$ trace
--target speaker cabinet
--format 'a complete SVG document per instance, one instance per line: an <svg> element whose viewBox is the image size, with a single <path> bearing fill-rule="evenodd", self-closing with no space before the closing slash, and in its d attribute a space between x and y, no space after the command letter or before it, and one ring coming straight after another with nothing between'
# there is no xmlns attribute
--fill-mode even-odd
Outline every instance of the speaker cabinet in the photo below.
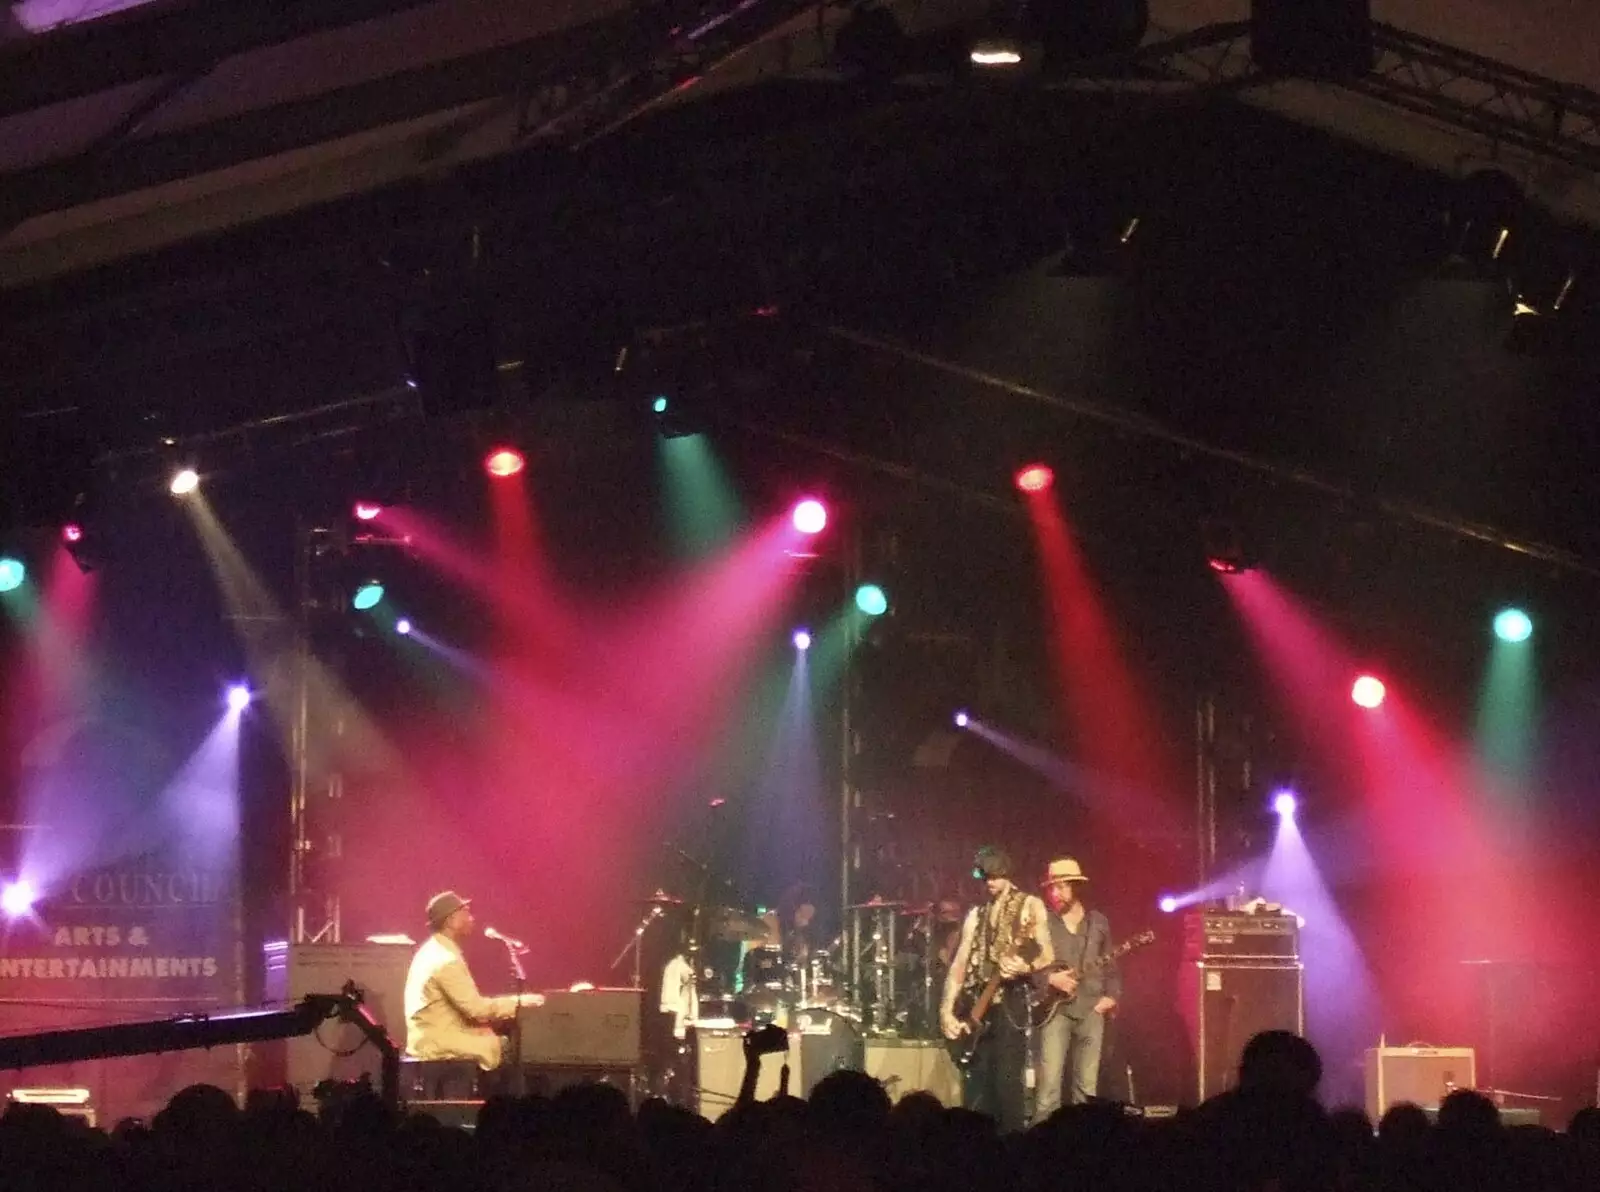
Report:
<svg viewBox="0 0 1600 1192"><path fill-rule="evenodd" d="M1197 1097L1202 1101L1234 1086L1244 1045L1255 1035L1265 1030L1284 1030L1304 1034L1303 969L1299 963L1222 964L1203 962L1184 965L1180 975L1180 1012L1188 1027L1196 1061Z"/></svg>
<svg viewBox="0 0 1600 1192"><path fill-rule="evenodd" d="M414 948L404 944L274 944L265 948L266 972L265 990L268 1000L296 1002L308 994L337 994L351 980L363 991L366 1006L400 1048L405 1044L404 986ZM322 1080L352 1080L368 1073L375 1088L381 1081L381 1057L354 1027L336 1021L324 1022L312 1035L286 1040L284 1079L306 1097Z"/></svg>
<svg viewBox="0 0 1600 1192"><path fill-rule="evenodd" d="M931 1093L946 1107L960 1107L962 1103L962 1086L961 1075L944 1044L938 1041L903 1039L872 1039L865 1044L865 1071L884 1086L892 1101L897 1102L907 1094L918 1091Z"/></svg>
<svg viewBox="0 0 1600 1192"><path fill-rule="evenodd" d="M1393 1104L1410 1103L1428 1109L1436 1108L1447 1093L1457 1088L1473 1088L1476 1084L1475 1050L1471 1048L1379 1047L1367 1049L1364 1054L1365 1109L1374 1122Z"/></svg>
<svg viewBox="0 0 1600 1192"><path fill-rule="evenodd" d="M1251 0L1251 52L1255 67L1270 74L1318 79L1340 79L1363 75L1371 70L1375 59L1370 0Z"/></svg>

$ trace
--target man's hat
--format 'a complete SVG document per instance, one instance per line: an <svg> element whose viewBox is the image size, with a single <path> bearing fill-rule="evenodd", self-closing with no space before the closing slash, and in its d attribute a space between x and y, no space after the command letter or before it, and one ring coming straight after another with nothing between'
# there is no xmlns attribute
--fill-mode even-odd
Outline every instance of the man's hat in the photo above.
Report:
<svg viewBox="0 0 1600 1192"><path fill-rule="evenodd" d="M1013 869L1011 858L1005 850L997 846L985 846L978 851L974 860L974 876L983 879L1008 879L1012 877Z"/></svg>
<svg viewBox="0 0 1600 1192"><path fill-rule="evenodd" d="M451 889L437 894L428 902L426 912L429 925L436 930L453 914L458 910L469 905L471 900L463 898Z"/></svg>
<svg viewBox="0 0 1600 1192"><path fill-rule="evenodd" d="M1088 880L1077 860L1068 856L1049 862L1044 880L1040 884L1046 886L1062 882L1083 882Z"/></svg>

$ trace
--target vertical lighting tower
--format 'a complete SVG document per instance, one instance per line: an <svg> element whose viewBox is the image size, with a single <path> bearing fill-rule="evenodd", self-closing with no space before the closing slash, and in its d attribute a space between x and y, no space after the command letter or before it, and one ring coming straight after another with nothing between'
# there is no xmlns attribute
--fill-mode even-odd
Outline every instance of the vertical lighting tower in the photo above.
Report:
<svg viewBox="0 0 1600 1192"><path fill-rule="evenodd" d="M302 525L297 529L296 576L298 611L294 669L295 690L291 731L291 844L289 878L290 915L289 940L295 944L341 942L341 909L337 867L344 851L336 812L343 795L342 775L326 761L334 754L324 739L313 740L313 734L338 731L332 709L312 706L323 693L313 679L313 627L321 607L316 571L319 558L335 548L334 535L324 527Z"/></svg>

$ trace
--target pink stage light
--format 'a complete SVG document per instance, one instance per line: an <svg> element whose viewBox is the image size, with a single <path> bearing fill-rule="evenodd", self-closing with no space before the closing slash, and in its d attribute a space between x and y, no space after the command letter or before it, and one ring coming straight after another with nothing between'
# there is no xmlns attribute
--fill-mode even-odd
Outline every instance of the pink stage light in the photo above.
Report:
<svg viewBox="0 0 1600 1192"><path fill-rule="evenodd" d="M1361 675L1354 682L1351 692L1351 698L1359 706L1370 710L1375 709L1382 705L1386 696L1386 688L1381 680L1371 675Z"/></svg>
<svg viewBox="0 0 1600 1192"><path fill-rule="evenodd" d="M236 712L241 712L251 704L252 694L248 686L241 684L234 684L227 689L227 704L230 709Z"/></svg>
<svg viewBox="0 0 1600 1192"><path fill-rule="evenodd" d="M1161 912L1170 914L1175 912L1178 908L1179 904L1177 899L1170 895L1160 897L1158 904L1159 909Z"/></svg>
<svg viewBox="0 0 1600 1192"><path fill-rule="evenodd" d="M960 710L955 713L953 719L955 725L959 728L964 728L968 727L970 720L968 712L964 710Z"/></svg>
<svg viewBox="0 0 1600 1192"><path fill-rule="evenodd" d="M84 532L80 524L74 523L67 523L62 530L63 541L69 544L75 544L83 540Z"/></svg>
<svg viewBox="0 0 1600 1192"><path fill-rule="evenodd" d="M1041 463L1035 463L1026 466L1017 471L1014 477L1015 486L1024 493L1035 494L1049 490L1053 486L1054 474L1051 468Z"/></svg>
<svg viewBox="0 0 1600 1192"><path fill-rule="evenodd" d="M382 512L383 508L380 503L369 501L358 501L354 504L353 511L355 518L362 521L371 521L377 518Z"/></svg>
<svg viewBox="0 0 1600 1192"><path fill-rule="evenodd" d="M6 884L0 891L0 912L7 918L18 918L31 913L38 894L31 884L24 879Z"/></svg>
<svg viewBox="0 0 1600 1192"><path fill-rule="evenodd" d="M488 473L494 478L507 478L522 472L526 465L525 456L514 448L501 446L494 449L485 457L484 465Z"/></svg>
<svg viewBox="0 0 1600 1192"><path fill-rule="evenodd" d="M821 501L813 498L806 498L797 503L793 510L792 521L795 529L803 534L812 535L820 533L826 526L828 517L826 508Z"/></svg>
<svg viewBox="0 0 1600 1192"><path fill-rule="evenodd" d="M1274 811L1281 817L1287 818L1293 816L1297 809L1297 798L1293 791L1286 789L1281 789L1274 796L1272 805Z"/></svg>

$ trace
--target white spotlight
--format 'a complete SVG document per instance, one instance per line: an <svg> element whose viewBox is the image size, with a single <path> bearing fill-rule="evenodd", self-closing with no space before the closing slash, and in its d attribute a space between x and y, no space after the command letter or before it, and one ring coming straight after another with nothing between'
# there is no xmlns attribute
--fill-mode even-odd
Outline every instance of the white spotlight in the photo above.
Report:
<svg viewBox="0 0 1600 1192"><path fill-rule="evenodd" d="M193 492L199 487L199 474L192 468L187 467L177 471L172 475L169 485L169 490L173 495L182 496Z"/></svg>

